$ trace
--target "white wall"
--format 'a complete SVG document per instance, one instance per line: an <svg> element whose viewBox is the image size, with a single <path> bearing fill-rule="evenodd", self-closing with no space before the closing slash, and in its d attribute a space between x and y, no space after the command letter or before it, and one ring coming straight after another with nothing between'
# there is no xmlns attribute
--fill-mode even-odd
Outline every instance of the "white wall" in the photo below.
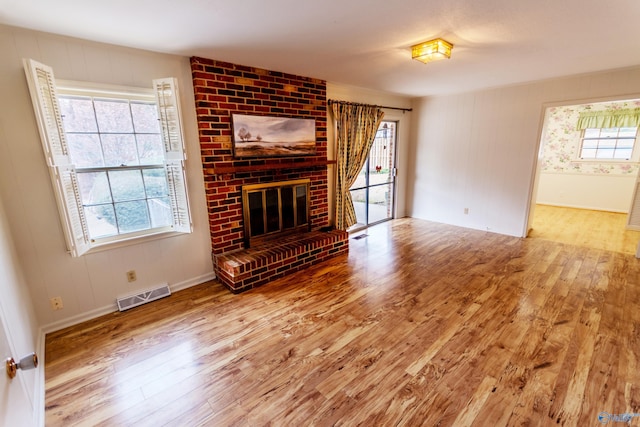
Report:
<svg viewBox="0 0 640 427"><path fill-rule="evenodd" d="M409 168L407 202L408 214L414 217L466 227L516 236L525 236L534 170L541 132L545 105L562 101L576 101L604 97L621 96L638 93L640 89L640 67L596 73L495 89L447 96L418 98L413 101L414 113L411 151L409 158L413 163ZM465 216L464 208L470 209Z"/></svg>
<svg viewBox="0 0 640 427"><path fill-rule="evenodd" d="M52 330L115 310L115 298L167 283L175 290L202 282L213 277L208 226L191 75L188 58L118 47L9 27L0 26L0 149L3 154L0 158L0 197L3 201L18 255L34 307L38 323L46 330ZM151 79L171 76L179 78L187 151L187 176L194 229L192 234L147 242L72 258L67 252L22 65L24 57L32 58L53 67L57 78L62 79L130 86L151 87ZM62 296L64 308L55 312L50 309L49 298ZM137 281L129 284L124 273L129 270L137 270Z"/></svg>
<svg viewBox="0 0 640 427"><path fill-rule="evenodd" d="M536 203L557 206L625 213L629 212L633 191L635 187L635 176L613 175L597 175L558 173L545 172L540 174Z"/></svg>
<svg viewBox="0 0 640 427"><path fill-rule="evenodd" d="M409 164L408 159L412 112L403 112L399 110L389 109L384 109L384 120L398 121L397 134L397 141L396 164L398 171L396 178L395 213L395 218L406 217L406 200L407 176ZM327 82L327 99L402 108L411 108L411 98L357 87ZM335 124L330 106L328 109L327 133L328 143L328 159L335 160ZM330 217L332 221L335 216L334 208L335 192L335 167L329 167L329 184Z"/></svg>

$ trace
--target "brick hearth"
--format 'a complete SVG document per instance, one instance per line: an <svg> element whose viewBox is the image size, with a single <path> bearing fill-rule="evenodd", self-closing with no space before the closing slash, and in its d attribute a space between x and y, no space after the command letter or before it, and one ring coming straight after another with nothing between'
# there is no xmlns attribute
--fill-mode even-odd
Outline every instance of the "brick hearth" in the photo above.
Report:
<svg viewBox="0 0 640 427"><path fill-rule="evenodd" d="M274 278L348 251L347 233L334 231L329 233L317 231L329 225L327 174L327 127L326 82L322 80L195 57L191 61L208 211L214 269L220 281L232 291L237 292L264 284ZM268 241L256 248L245 249L241 187L245 185L299 179L310 179L310 213L311 231L291 240L288 236L281 241ZM305 118L314 118L316 122L316 155L280 158L238 159L233 158L231 117L233 113Z"/></svg>
<svg viewBox="0 0 640 427"><path fill-rule="evenodd" d="M318 231L286 236L275 241L247 249L233 252L215 257L215 268L218 279L229 288L232 292L236 293L262 285L292 272L299 270L337 255L348 253L348 232L334 230L329 232Z"/></svg>

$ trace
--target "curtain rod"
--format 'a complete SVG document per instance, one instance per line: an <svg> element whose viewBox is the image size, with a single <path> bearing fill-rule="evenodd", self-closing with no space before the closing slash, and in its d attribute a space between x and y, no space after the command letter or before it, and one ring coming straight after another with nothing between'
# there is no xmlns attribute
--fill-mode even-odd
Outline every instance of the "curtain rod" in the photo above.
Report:
<svg viewBox="0 0 640 427"><path fill-rule="evenodd" d="M328 99L327 101L329 105L333 103L336 103L349 105L364 106L368 106L389 109L396 110L400 110L404 112L411 112L412 108L391 107L389 106L373 105L369 104L359 103L344 101Z"/></svg>

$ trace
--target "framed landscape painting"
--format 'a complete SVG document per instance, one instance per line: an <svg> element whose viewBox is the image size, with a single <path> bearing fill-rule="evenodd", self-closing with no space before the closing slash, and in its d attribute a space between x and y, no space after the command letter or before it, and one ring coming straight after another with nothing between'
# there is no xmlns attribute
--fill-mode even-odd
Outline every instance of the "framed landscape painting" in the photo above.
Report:
<svg viewBox="0 0 640 427"><path fill-rule="evenodd" d="M266 157L289 156L312 155L316 153L315 129L315 119L308 119L238 114L232 114L233 148L235 158L256 157Z"/></svg>

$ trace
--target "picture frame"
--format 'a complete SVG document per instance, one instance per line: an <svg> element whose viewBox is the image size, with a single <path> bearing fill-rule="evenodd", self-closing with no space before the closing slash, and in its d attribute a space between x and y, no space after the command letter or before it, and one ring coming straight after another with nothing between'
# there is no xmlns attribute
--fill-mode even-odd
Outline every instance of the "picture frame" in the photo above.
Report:
<svg viewBox="0 0 640 427"><path fill-rule="evenodd" d="M251 158L301 156L312 155L316 154L316 127L314 118L297 118L253 115L249 114L232 114L232 131L233 155L237 158Z"/></svg>

